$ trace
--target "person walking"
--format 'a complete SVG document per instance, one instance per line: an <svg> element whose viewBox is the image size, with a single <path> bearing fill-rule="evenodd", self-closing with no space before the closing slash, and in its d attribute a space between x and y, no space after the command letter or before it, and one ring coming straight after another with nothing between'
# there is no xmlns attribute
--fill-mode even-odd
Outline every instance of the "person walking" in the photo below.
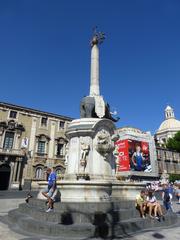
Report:
<svg viewBox="0 0 180 240"><path fill-rule="evenodd" d="M175 195L178 201L177 205L178 204L180 204L180 185L178 185L176 186L175 184Z"/></svg>

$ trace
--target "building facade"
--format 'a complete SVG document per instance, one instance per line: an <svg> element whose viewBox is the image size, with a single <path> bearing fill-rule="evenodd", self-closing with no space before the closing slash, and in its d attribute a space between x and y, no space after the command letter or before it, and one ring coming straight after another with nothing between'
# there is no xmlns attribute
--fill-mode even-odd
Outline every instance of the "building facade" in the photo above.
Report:
<svg viewBox="0 0 180 240"><path fill-rule="evenodd" d="M180 153L173 151L171 151L165 148L160 147L156 147L157 152L157 156L158 166L159 175L163 174L163 172L167 172L169 174L180 174Z"/></svg>
<svg viewBox="0 0 180 240"><path fill-rule="evenodd" d="M0 189L17 188L21 189L22 188L36 187L36 182L45 179L45 175L44 172L47 167L53 167L55 170L58 176L62 176L65 170L65 158L67 139L65 133L68 123L72 121L72 118L68 117L36 110L11 104L1 102L0 105Z"/></svg>
<svg viewBox="0 0 180 240"><path fill-rule="evenodd" d="M166 148L166 144L169 138L173 138L175 134L179 131L180 131L180 121L175 118L175 116L173 108L169 106L167 106L164 111L165 115L165 119L161 124L158 130L156 131L155 136L156 144L158 167L159 175L161 175L164 171L168 173L169 174L180 174L180 153L176 152L177 151L172 151Z"/></svg>

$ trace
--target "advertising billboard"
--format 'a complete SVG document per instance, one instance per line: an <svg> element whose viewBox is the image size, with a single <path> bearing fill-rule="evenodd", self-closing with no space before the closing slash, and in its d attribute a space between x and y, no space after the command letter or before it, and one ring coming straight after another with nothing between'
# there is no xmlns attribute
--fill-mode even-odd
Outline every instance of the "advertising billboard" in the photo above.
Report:
<svg viewBox="0 0 180 240"><path fill-rule="evenodd" d="M149 143L144 141L140 141L128 139L123 139L125 140L118 140L115 145L116 145L115 152L117 169L115 170L119 172L124 171L136 171L151 172L151 166L149 148Z"/></svg>
<svg viewBox="0 0 180 240"><path fill-rule="evenodd" d="M130 169L130 162L129 155L128 144L128 140L120 140L118 141L117 141L115 145L116 145L116 149L114 150L116 150L117 162L116 161L117 165L117 171L129 171Z"/></svg>

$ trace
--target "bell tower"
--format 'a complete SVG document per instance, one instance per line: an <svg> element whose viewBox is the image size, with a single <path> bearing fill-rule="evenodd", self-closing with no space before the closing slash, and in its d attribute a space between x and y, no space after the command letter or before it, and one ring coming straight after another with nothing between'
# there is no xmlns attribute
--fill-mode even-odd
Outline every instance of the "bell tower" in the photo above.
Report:
<svg viewBox="0 0 180 240"><path fill-rule="evenodd" d="M173 108L172 108L168 105L165 110L165 119L175 118L174 112Z"/></svg>

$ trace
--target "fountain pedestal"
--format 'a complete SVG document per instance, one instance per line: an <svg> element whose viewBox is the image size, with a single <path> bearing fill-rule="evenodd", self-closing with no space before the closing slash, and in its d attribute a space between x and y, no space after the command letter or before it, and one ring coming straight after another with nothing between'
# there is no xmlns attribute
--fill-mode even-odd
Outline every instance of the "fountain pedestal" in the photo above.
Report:
<svg viewBox="0 0 180 240"><path fill-rule="evenodd" d="M115 166L114 157L112 153L114 147L114 143L112 137L114 134L115 127L112 121L107 119L91 118L83 118L72 121L69 125L67 130L66 135L69 140L69 149L68 162L65 174L65 179L61 183L61 193L62 201L91 201L95 202L102 201L109 201L112 189L112 182L115 177L112 173Z"/></svg>

